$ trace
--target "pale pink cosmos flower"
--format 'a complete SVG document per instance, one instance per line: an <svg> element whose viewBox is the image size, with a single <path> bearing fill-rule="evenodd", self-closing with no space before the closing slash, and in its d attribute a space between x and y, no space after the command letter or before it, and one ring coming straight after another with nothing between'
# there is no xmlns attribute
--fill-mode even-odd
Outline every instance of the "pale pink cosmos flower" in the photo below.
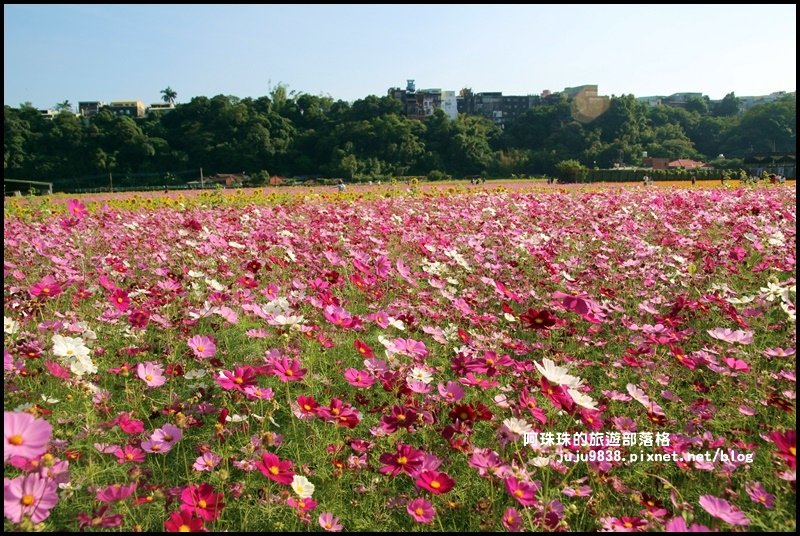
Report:
<svg viewBox="0 0 800 536"><path fill-rule="evenodd" d="M340 532L343 528L339 521L339 518L333 516L333 514L329 512L321 513L318 519L320 527L329 532Z"/></svg>
<svg viewBox="0 0 800 536"><path fill-rule="evenodd" d="M502 520L503 525L508 531L513 532L518 532L522 531L522 523L523 523L521 515L513 508L508 508L503 515Z"/></svg>
<svg viewBox="0 0 800 536"><path fill-rule="evenodd" d="M749 518L740 510L725 500L711 495L704 495L699 498L699 504L712 516L722 520L732 525L739 525L746 526L750 524Z"/></svg>
<svg viewBox="0 0 800 536"><path fill-rule="evenodd" d="M747 345L753 343L753 332L738 330L735 331L727 328L716 328L707 330L708 334L715 338L726 342Z"/></svg>
<svg viewBox="0 0 800 536"><path fill-rule="evenodd" d="M198 457L193 465L194 469L201 472L206 471L212 471L220 462L222 458L218 455L210 451L204 453Z"/></svg>
<svg viewBox="0 0 800 536"><path fill-rule="evenodd" d="M164 371L160 364L148 361L139 364L137 367L137 376L144 381L148 387L154 388L162 385L167 381L164 375Z"/></svg>
<svg viewBox="0 0 800 536"><path fill-rule="evenodd" d="M436 510L430 502L422 498L418 498L408 502L406 510L414 520L420 523L430 523L433 519L436 513Z"/></svg>
<svg viewBox="0 0 800 536"><path fill-rule="evenodd" d="M691 526L687 526L686 522L682 516L676 516L669 520L664 526L664 532L712 532L709 528L703 525L692 523Z"/></svg>
<svg viewBox="0 0 800 536"><path fill-rule="evenodd" d="M52 433L52 426L45 419L37 419L28 413L20 412L4 412L4 462L12 456L18 456L26 458L35 458L46 452Z"/></svg>
<svg viewBox="0 0 800 536"><path fill-rule="evenodd" d="M352 368L345 369L344 376L345 380L351 385L355 387L359 387L368 388L375 382L375 378L367 370L359 370Z"/></svg>
<svg viewBox="0 0 800 536"><path fill-rule="evenodd" d="M187 341L188 346L192 349L196 357L201 358L208 358L216 356L216 346L213 338L202 335L195 335Z"/></svg>
<svg viewBox="0 0 800 536"><path fill-rule="evenodd" d="M41 477L37 472L11 479L4 477L4 516L12 522L17 524L21 522L24 516L29 516L32 522L38 523L49 517L50 511L58 501L57 488L55 480Z"/></svg>

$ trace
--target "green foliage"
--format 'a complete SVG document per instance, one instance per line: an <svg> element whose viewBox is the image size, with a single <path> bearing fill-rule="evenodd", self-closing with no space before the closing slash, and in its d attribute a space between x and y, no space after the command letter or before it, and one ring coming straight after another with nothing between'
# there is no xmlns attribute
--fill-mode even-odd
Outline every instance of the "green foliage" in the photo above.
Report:
<svg viewBox="0 0 800 536"><path fill-rule="evenodd" d="M715 105L704 99L691 99L685 108L662 106L647 107L630 95L611 98L608 110L590 123L577 122L566 98L536 105L501 129L487 118L462 114L453 121L441 109L420 121L407 118L398 99L370 95L351 104L328 97L298 93L279 83L268 95L254 99L231 96L196 97L165 114L153 114L144 118L119 117L105 110L88 119L61 112L48 122L33 106L4 107L4 175L9 178L53 181L57 190L69 187L106 185L109 171L134 177L147 175L162 176L168 170L198 170L203 167L205 174L251 172L268 169L285 176L322 174L350 179L380 180L391 175L425 174L432 169L447 175L465 176L487 172L500 177L515 174L556 174L559 161L576 160L583 166L607 170L615 164L641 165L643 151L654 157L685 158L708 161L723 153L738 160L753 152L794 152L796 144L796 101L794 95L754 107L739 116L739 101L732 92ZM170 86L161 91L163 101L172 103L178 95ZM68 100L58 105L64 111L72 108Z"/></svg>

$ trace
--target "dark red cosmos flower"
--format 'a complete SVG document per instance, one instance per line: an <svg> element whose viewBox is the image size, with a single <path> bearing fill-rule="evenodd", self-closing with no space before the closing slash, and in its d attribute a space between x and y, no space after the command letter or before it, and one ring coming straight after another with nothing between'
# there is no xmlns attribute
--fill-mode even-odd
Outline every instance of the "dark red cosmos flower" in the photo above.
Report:
<svg viewBox="0 0 800 536"><path fill-rule="evenodd" d="M395 453L385 453L380 456L380 462L384 464L378 471L389 476L394 476L402 472L409 474L413 473L421 466L423 459L423 452L405 444L398 444Z"/></svg>
<svg viewBox="0 0 800 536"><path fill-rule="evenodd" d="M356 350L362 355L366 358L374 358L374 352L372 348L362 341L358 339L355 339L354 344Z"/></svg>
<svg viewBox="0 0 800 536"><path fill-rule="evenodd" d="M555 325L557 319L550 311L546 310L537 311L537 310L531 308L520 316L520 318L524 327L530 329L547 329Z"/></svg>

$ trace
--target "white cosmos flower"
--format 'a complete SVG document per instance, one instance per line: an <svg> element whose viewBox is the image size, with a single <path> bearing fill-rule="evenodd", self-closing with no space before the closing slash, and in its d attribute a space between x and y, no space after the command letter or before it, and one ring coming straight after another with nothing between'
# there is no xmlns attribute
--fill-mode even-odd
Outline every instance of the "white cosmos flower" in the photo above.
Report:
<svg viewBox="0 0 800 536"><path fill-rule="evenodd" d="M291 483L292 488L299 497L304 499L311 498L315 489L315 487L306 477L295 474Z"/></svg>
<svg viewBox="0 0 800 536"><path fill-rule="evenodd" d="M414 380L422 382L426 384L430 384L433 378L431 373L427 370L423 368L418 367L414 367L408 374L406 378L409 382Z"/></svg>
<svg viewBox="0 0 800 536"><path fill-rule="evenodd" d="M581 392L574 389L568 389L568 392L572 399L575 404L584 408L592 410L596 410L597 402L587 395Z"/></svg>
<svg viewBox="0 0 800 536"><path fill-rule="evenodd" d="M18 330L18 324L16 321L9 317L4 316L4 333L9 334L15 334Z"/></svg>
<svg viewBox="0 0 800 536"><path fill-rule="evenodd" d="M543 358L543 366L536 362L534 363L538 371L550 382L559 385L565 385L570 388L577 389L583 384L583 380L567 373L568 372L566 368L558 366L551 360L547 358Z"/></svg>
<svg viewBox="0 0 800 536"><path fill-rule="evenodd" d="M515 434L521 435L532 432L532 426L523 419L513 418L508 418L503 421L503 425L510 431Z"/></svg>
<svg viewBox="0 0 800 536"><path fill-rule="evenodd" d="M185 373L184 376L185 379L190 380L198 379L203 377L206 375L206 371L202 369L196 369Z"/></svg>
<svg viewBox="0 0 800 536"><path fill-rule="evenodd" d="M56 356L69 358L82 357L88 358L90 351L86 346L82 338L72 337L65 337L57 334L52 337L53 347L53 352Z"/></svg>
<svg viewBox="0 0 800 536"><path fill-rule="evenodd" d="M529 462L536 467L541 468L548 466L550 462L550 458L548 457L535 457Z"/></svg>
<svg viewBox="0 0 800 536"><path fill-rule="evenodd" d="M98 369L88 356L77 356L69 360L71 372L79 377L88 374L93 374L97 373Z"/></svg>

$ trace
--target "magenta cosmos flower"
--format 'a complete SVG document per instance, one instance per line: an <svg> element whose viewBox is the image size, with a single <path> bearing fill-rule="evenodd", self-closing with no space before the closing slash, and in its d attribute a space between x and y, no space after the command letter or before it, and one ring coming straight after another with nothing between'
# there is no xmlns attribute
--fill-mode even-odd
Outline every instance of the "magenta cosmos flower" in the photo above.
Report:
<svg viewBox="0 0 800 536"><path fill-rule="evenodd" d="M294 359L290 359L286 357L280 357L282 358L272 360L272 373L277 376L279 380L285 383L292 381L301 381L308 369L301 368L299 360Z"/></svg>
<svg viewBox="0 0 800 536"><path fill-rule="evenodd" d="M190 485L183 490L180 497L182 503L180 507L180 511L185 514L195 515L206 521L213 521L221 515L221 511L224 506L222 493L215 493L213 488L210 484L204 483L198 486L196 485Z"/></svg>
<svg viewBox="0 0 800 536"><path fill-rule="evenodd" d="M52 275L47 275L38 282L29 288L29 292L32 296L37 297L51 298L57 296L62 292L62 288Z"/></svg>
<svg viewBox="0 0 800 536"><path fill-rule="evenodd" d="M12 456L18 456L26 458L35 458L45 453L52 434L52 427L46 420L38 419L27 413L21 412L4 412L4 462Z"/></svg>
<svg viewBox="0 0 800 536"><path fill-rule="evenodd" d="M196 357L201 358L207 358L214 357L217 349L213 339L209 337L201 335L197 335L190 338L187 342L188 346L192 349Z"/></svg>
<svg viewBox="0 0 800 536"><path fill-rule="evenodd" d="M287 485L291 484L295 473L292 468L292 462L288 460L282 461L274 454L267 452L262 455L262 460L255 463L255 465L264 476L278 483Z"/></svg>
<svg viewBox="0 0 800 536"><path fill-rule="evenodd" d="M450 476L443 472L433 471L424 471L417 476L416 485L437 495L445 493L451 490L454 486L455 482Z"/></svg>
<svg viewBox="0 0 800 536"><path fill-rule="evenodd" d="M418 498L408 502L407 507L407 511L416 522L423 523L430 523L433 519L436 513L435 509L430 502L422 498Z"/></svg>
<svg viewBox="0 0 800 536"><path fill-rule="evenodd" d="M34 523L39 523L48 517L51 509L55 506L58 501L56 482L52 479L44 478L37 473L32 473L25 476L20 476L13 479L4 478L4 516L14 523L20 523L24 516L29 516Z"/></svg>

